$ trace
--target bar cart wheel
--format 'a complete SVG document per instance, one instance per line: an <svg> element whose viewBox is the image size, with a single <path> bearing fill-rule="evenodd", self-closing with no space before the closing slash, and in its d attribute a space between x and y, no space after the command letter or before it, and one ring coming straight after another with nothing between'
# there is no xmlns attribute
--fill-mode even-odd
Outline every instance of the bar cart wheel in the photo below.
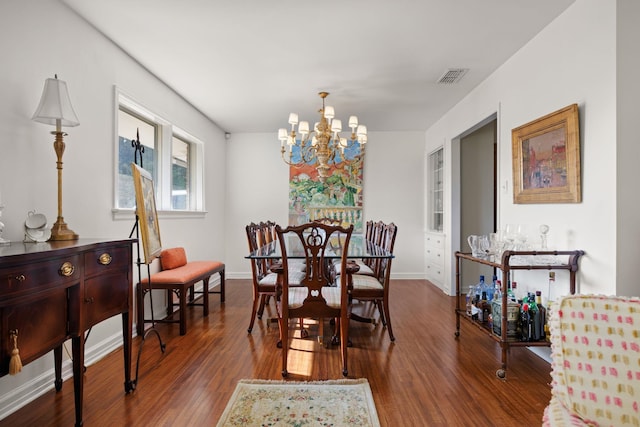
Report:
<svg viewBox="0 0 640 427"><path fill-rule="evenodd" d="M504 369L498 369L496 372L496 377L500 379L505 379L506 377L506 370Z"/></svg>

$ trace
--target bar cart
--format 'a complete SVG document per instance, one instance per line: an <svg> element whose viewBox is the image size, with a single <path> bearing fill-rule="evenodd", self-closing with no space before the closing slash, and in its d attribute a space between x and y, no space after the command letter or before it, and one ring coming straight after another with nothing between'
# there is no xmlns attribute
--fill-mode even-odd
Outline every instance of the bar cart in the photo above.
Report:
<svg viewBox="0 0 640 427"><path fill-rule="evenodd" d="M583 250L563 251L515 251L507 250L502 254L501 263L495 262L488 259L474 257L469 253L456 252L456 328L455 337L458 338L460 334L460 320L464 319L482 331L488 333L489 337L498 342L501 348L501 368L496 371L496 376L501 379L506 379L507 359L508 350L512 346L517 347L550 346L548 341L521 341L507 337L507 312L508 302L507 291L508 284L506 279L512 270L568 270L570 277L570 293L574 294L576 290L576 274L580 257L585 254ZM503 279L501 297L501 314L500 319L493 319L494 322L500 321L500 336L496 335L487 325L478 321L467 315L466 307L462 307L462 294L460 280L460 267L461 259L490 266L501 270ZM526 257L541 257L539 256L552 257L554 261L548 264L538 263L511 263L515 256L522 260ZM558 256L563 257L558 260Z"/></svg>

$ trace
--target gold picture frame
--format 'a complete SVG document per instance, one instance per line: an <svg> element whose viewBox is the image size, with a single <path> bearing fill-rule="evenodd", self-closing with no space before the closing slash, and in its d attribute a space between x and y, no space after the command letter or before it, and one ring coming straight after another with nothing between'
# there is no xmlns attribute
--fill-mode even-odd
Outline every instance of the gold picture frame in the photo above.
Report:
<svg viewBox="0 0 640 427"><path fill-rule="evenodd" d="M155 200L154 186L152 178L149 172L140 167L134 163L131 163L135 191L136 205L136 213L139 221L138 225L142 239L142 245L144 250L145 264L150 264L153 260L159 256L162 250Z"/></svg>
<svg viewBox="0 0 640 427"><path fill-rule="evenodd" d="M515 204L550 203L581 203L579 116L578 104L573 104L512 130L513 180L513 196Z"/></svg>

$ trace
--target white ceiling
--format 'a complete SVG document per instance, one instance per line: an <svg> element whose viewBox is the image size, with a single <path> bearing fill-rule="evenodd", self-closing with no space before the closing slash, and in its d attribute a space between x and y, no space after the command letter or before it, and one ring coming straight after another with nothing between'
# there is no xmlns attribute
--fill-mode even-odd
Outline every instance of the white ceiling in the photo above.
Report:
<svg viewBox="0 0 640 427"><path fill-rule="evenodd" d="M301 120L316 121L321 101L317 94L320 90L330 92L327 102L346 125L349 115L357 115L370 131L425 130L576 0L273 0L61 0L227 132L277 132L278 127L286 127L289 112L298 112ZM458 84L444 85L435 83L450 68L466 68L470 70Z"/></svg>

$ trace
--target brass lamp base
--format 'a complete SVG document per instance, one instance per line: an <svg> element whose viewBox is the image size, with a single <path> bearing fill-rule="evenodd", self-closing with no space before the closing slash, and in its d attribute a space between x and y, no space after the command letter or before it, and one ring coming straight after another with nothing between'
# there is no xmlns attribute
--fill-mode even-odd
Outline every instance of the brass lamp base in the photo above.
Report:
<svg viewBox="0 0 640 427"><path fill-rule="evenodd" d="M76 233L69 229L68 229L67 225L62 218L58 217L58 220L54 224L51 231L51 238L48 240L55 241L77 240L79 237Z"/></svg>

